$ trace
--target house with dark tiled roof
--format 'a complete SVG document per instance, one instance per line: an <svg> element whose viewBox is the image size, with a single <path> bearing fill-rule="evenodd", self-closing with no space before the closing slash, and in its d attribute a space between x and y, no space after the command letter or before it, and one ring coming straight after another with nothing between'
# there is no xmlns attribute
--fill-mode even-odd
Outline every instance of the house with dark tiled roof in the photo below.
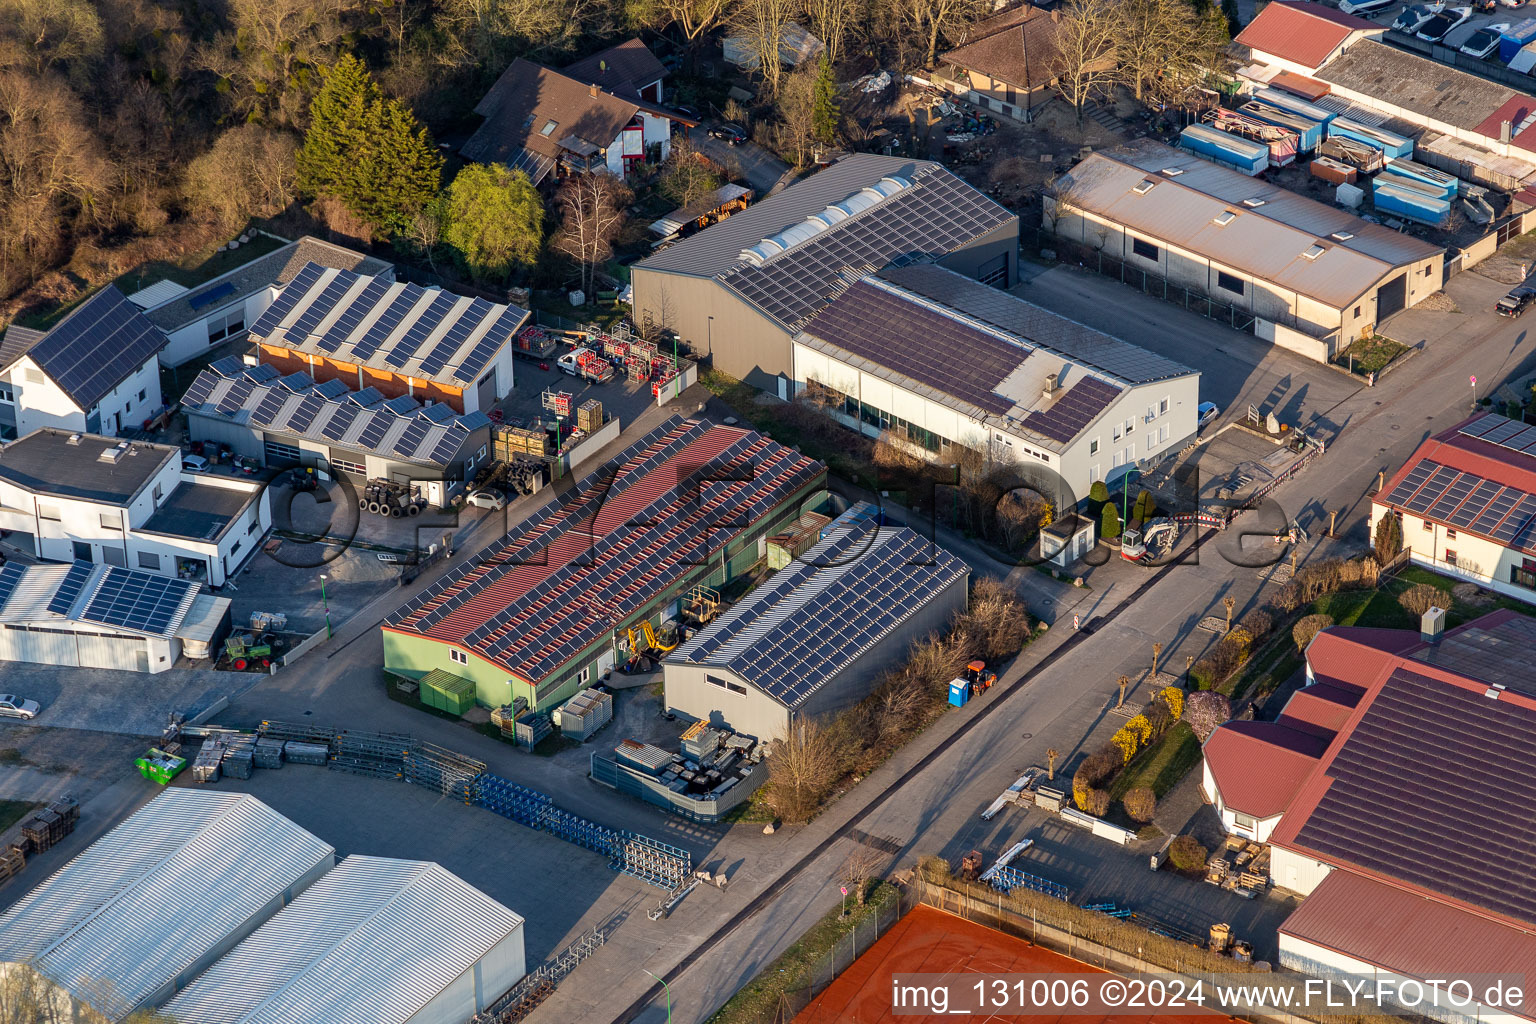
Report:
<svg viewBox="0 0 1536 1024"><path fill-rule="evenodd" d="M1046 101L1057 77L1052 70L1060 55L1055 40L1060 20L1060 10L1047 11L1027 3L985 19L969 29L962 43L940 57L970 102L1007 116L1028 120L1031 111Z"/></svg>
<svg viewBox="0 0 1536 1024"><path fill-rule="evenodd" d="M792 376L791 339L816 312L865 275L894 264L936 263L983 283L1005 289L1017 281L1018 216L937 163L864 153L850 155L785 189L654 254L632 267L635 320L675 332L694 350L711 356L716 369L787 398Z"/></svg>
<svg viewBox="0 0 1536 1024"><path fill-rule="evenodd" d="M1536 428L1492 413L1480 413L1423 441L1415 452L1372 499L1372 536L1383 516L1396 516L1401 529L1403 547L1412 562L1536 604Z"/></svg>
<svg viewBox="0 0 1536 1024"><path fill-rule="evenodd" d="M1072 507L1098 480L1114 480L1140 464L1177 450L1197 433L1200 372L937 265L915 264L865 276L818 311L793 338L795 390L816 394L846 427L908 447L913 454L954 461L954 446L966 447L1039 477L1042 492L1060 507Z"/></svg>
<svg viewBox="0 0 1536 1024"><path fill-rule="evenodd" d="M1530 815L1536 804L1536 687L1529 667L1536 659L1536 619L1502 609L1445 632L1442 611L1432 609L1419 632L1336 627L1321 632L1306 649L1306 682L1273 722L1228 722L1205 743L1205 789L1230 832L1269 841L1272 884L1305 897L1278 930L1281 966L1319 977L1342 974L1426 979L1525 973L1536 960L1536 834ZM1528 986L1514 1004L1457 1007L1456 1019L1516 1022L1536 1019L1536 1001Z"/></svg>
<svg viewBox="0 0 1536 1024"><path fill-rule="evenodd" d="M168 340L159 357L163 366L176 366L208 353L213 347L239 339L273 302L283 287L309 264L366 275L393 282L394 264L312 236L305 236L190 288L165 278L128 295L129 300L144 310L145 316L165 333Z"/></svg>
<svg viewBox="0 0 1536 1024"><path fill-rule="evenodd" d="M644 160L653 148L663 160L669 155L672 124L691 125L697 121L663 105L664 67L638 39L633 39L558 70L520 58L510 65L474 109L484 120L460 151L466 159L482 163L499 163L524 171L535 184L553 176L603 169L623 178L632 165Z"/></svg>
<svg viewBox="0 0 1536 1024"><path fill-rule="evenodd" d="M42 333L13 327L6 332L7 361L0 368L0 429L8 436L22 436L42 428L109 434L130 433L162 410L158 357L167 344L166 335L114 286L109 284L74 307L64 318Z"/></svg>

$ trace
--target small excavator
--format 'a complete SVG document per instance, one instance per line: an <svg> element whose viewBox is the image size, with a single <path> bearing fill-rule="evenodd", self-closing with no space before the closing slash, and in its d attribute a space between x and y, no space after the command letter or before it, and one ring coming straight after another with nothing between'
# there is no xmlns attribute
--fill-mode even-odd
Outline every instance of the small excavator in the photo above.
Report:
<svg viewBox="0 0 1536 1024"><path fill-rule="evenodd" d="M1121 558L1135 562L1149 562L1163 558L1171 552L1179 534L1179 524L1173 520L1166 518L1153 518L1143 525L1133 523L1131 527L1125 530L1121 538Z"/></svg>

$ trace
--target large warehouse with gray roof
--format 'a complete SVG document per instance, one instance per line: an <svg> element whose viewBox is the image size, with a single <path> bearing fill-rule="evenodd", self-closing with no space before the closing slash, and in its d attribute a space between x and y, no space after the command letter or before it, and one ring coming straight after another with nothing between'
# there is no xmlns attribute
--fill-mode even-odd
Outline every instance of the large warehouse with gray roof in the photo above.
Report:
<svg viewBox="0 0 1536 1024"><path fill-rule="evenodd" d="M1015 282L1018 217L938 164L859 153L635 265L632 278L636 322L676 331L695 351L711 356L717 369L787 397L791 370L791 337L812 316L859 277L894 263L937 262L968 278L1004 288Z"/></svg>
<svg viewBox="0 0 1536 1024"><path fill-rule="evenodd" d="M1057 181L1056 196L1047 201L1045 218L1058 235L1122 261L1134 284L1144 270L1150 287L1161 287L1159 279L1245 311L1257 319L1255 334L1315 358L1327 359L1401 309L1411 307L1443 286L1444 249L1151 140L1094 153Z"/></svg>
<svg viewBox="0 0 1536 1024"><path fill-rule="evenodd" d="M964 561L907 528L881 525L876 509L866 504L850 509L824 531L825 537L672 653L663 662L666 709L765 740L783 737L796 718L822 716L868 697L882 672L906 656L914 640L942 630L967 604L969 568Z"/></svg>
<svg viewBox="0 0 1536 1024"><path fill-rule="evenodd" d="M844 425L909 446L915 454L944 454L955 444L986 453L998 462L1013 462L1059 507L1070 507L1098 480L1113 480L1141 462L1176 450L1197 432L1199 372L938 266L913 264L864 277L815 315L793 339L795 389L821 398Z"/></svg>

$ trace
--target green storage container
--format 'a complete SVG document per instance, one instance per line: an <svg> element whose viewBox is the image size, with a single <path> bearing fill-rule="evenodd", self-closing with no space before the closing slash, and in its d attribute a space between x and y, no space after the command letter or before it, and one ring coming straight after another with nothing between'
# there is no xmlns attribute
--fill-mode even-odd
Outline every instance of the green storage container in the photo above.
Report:
<svg viewBox="0 0 1536 1024"><path fill-rule="evenodd" d="M171 780L185 768L186 762L184 758L169 754L157 748L151 748L145 755L135 761L141 775L163 786L169 784Z"/></svg>
<svg viewBox="0 0 1536 1024"><path fill-rule="evenodd" d="M461 716L476 704L475 686L473 681L439 669L434 669L421 679L419 686L420 700L426 706Z"/></svg>

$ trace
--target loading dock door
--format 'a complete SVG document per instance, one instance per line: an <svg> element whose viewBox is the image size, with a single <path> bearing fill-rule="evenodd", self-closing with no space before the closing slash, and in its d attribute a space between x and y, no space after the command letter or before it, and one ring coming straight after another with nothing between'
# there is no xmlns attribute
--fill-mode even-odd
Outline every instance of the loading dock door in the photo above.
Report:
<svg viewBox="0 0 1536 1024"><path fill-rule="evenodd" d="M478 409L483 412L489 410L495 403L497 399L497 369L493 366L489 372L478 381L477 392Z"/></svg>
<svg viewBox="0 0 1536 1024"><path fill-rule="evenodd" d="M1380 324L1388 317L1403 309L1406 303L1406 274L1400 274L1378 288L1376 300L1377 306L1376 323Z"/></svg>

